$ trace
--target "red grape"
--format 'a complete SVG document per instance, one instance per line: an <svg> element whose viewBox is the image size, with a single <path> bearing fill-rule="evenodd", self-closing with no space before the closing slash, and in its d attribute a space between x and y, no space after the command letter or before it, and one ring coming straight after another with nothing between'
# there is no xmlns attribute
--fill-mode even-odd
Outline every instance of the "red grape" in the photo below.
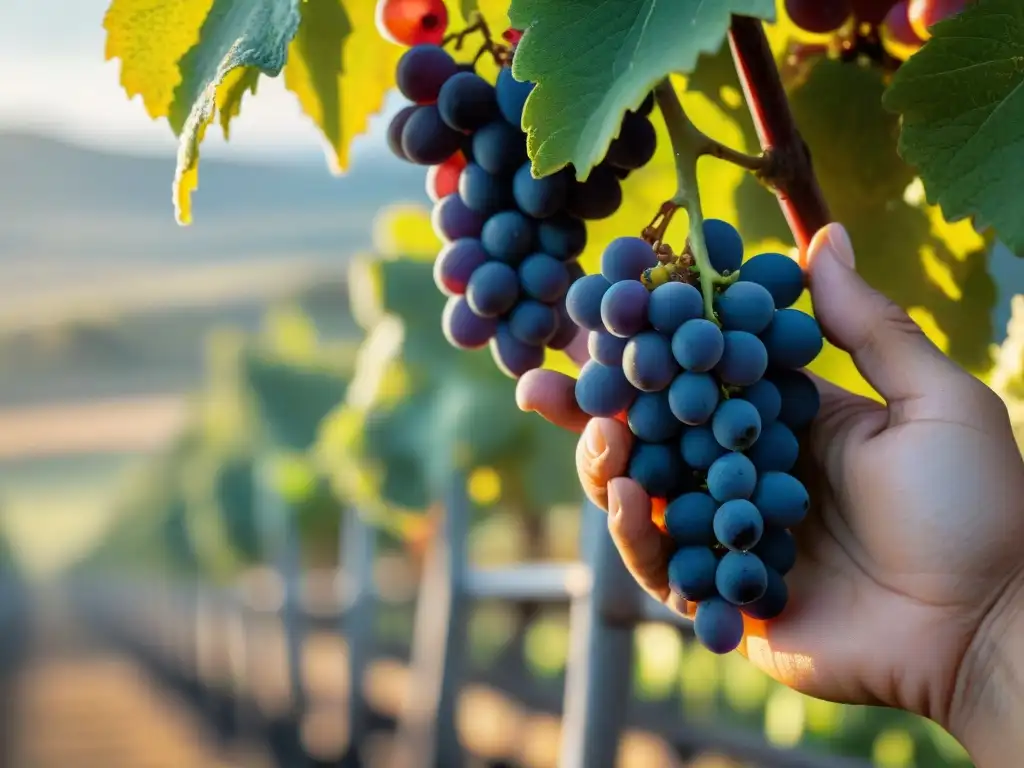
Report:
<svg viewBox="0 0 1024 768"><path fill-rule="evenodd" d="M791 19L799 28L812 33L828 33L837 30L844 24L851 14L852 10L850 0L786 0L785 6L787 13Z"/></svg>
<svg viewBox="0 0 1024 768"><path fill-rule="evenodd" d="M963 11L966 4L965 0L910 0L908 7L909 20L915 32L921 39L926 40L930 38L929 28L936 23Z"/></svg>
<svg viewBox="0 0 1024 768"><path fill-rule="evenodd" d="M884 29L893 43L914 48L920 47L922 39L917 35L910 22L908 14L908 0L900 0L893 7L887 15L884 22Z"/></svg>
<svg viewBox="0 0 1024 768"><path fill-rule="evenodd" d="M519 43L523 35L523 31L512 28L509 28L501 35L509 44L514 46Z"/></svg>
<svg viewBox="0 0 1024 768"><path fill-rule="evenodd" d="M877 26L881 24L890 10L894 3L893 0L852 0L853 11L859 23L869 24L873 26Z"/></svg>
<svg viewBox="0 0 1024 768"><path fill-rule="evenodd" d="M458 152L439 165L431 166L427 172L426 187L427 193L432 202L438 202L445 197L458 191L458 184L462 171L468 164L462 152Z"/></svg>
<svg viewBox="0 0 1024 768"><path fill-rule="evenodd" d="M376 11L376 22L378 30L384 37L397 44L411 46L426 44L440 44L446 34L448 23L448 15L444 0L378 0Z"/></svg>

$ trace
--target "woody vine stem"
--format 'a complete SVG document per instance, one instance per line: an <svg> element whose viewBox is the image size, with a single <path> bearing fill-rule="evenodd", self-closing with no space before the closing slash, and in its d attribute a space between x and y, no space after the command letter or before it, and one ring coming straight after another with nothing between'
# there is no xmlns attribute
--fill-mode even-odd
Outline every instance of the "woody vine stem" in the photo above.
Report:
<svg viewBox="0 0 1024 768"><path fill-rule="evenodd" d="M701 157L711 156L738 166L753 173L775 191L794 236L804 267L806 252L814 233L829 222L830 216L812 167L809 150L796 127L775 61L760 20L735 15L730 32L730 44L737 70L762 147L761 155L748 155L723 145L700 131L688 118L668 78L656 85L655 94L671 140L677 173L677 191L675 196L664 204L646 232L655 242L661 242L675 212L680 208L686 210L689 220L689 243L695 268L699 272L706 318L717 322L713 307L715 287L732 283L738 275L721 275L711 265L703 235L703 215L697 179L697 162Z"/></svg>

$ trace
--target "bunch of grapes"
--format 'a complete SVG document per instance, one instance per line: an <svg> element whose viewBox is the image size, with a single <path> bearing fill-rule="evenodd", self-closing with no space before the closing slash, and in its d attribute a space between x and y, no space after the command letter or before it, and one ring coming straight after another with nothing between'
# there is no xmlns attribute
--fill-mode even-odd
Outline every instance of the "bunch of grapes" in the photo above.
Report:
<svg viewBox="0 0 1024 768"><path fill-rule="evenodd" d="M575 388L579 406L591 416L624 418L636 440L627 473L654 498L666 501L664 525L678 547L668 566L669 583L676 594L696 603L695 633L704 646L717 653L727 653L739 645L743 630L742 613L764 620L780 615L789 597L783 578L795 563L796 547L789 529L803 520L810 501L804 485L791 473L798 459L798 433L809 425L820 406L816 386L800 369L810 363L824 346L820 327L812 317L791 307L803 291L804 275L797 262L779 253L763 253L742 264L743 244L738 232L725 221L710 219L702 226L712 267L722 275L738 277L714 295L714 320L706 317L704 299L689 247L680 257L632 236L611 241L602 257L601 272L578 279L567 296L567 310L575 322L588 330L591 359L582 369Z"/></svg>
<svg viewBox="0 0 1024 768"><path fill-rule="evenodd" d="M476 73L472 66L461 66L442 48L435 45L417 45L405 53L398 63L397 85L412 103L397 114L389 128L389 145L397 157L428 167L427 191L434 202L433 224L446 243L435 264L435 283L449 298L442 320L447 339L458 348L477 349L489 344L496 363L508 376L517 377L543 364L545 348L565 349L579 332L566 313L565 296L571 282L585 273L576 261L587 243L586 221L611 216L623 202L620 181L652 159L656 146L656 133L648 117L654 105L651 96L637 112L629 112L604 161L593 170L586 182L578 182L569 168L539 180L532 175L525 133L521 128L524 105L533 85L514 80L509 67L502 67L494 86Z"/></svg>
<svg viewBox="0 0 1024 768"><path fill-rule="evenodd" d="M787 14L796 25L806 31L819 34L835 33L852 20L859 25L863 24L882 28L889 40L902 46L916 48L929 38L929 28L939 21L961 12L967 4L965 0L786 0Z"/></svg>

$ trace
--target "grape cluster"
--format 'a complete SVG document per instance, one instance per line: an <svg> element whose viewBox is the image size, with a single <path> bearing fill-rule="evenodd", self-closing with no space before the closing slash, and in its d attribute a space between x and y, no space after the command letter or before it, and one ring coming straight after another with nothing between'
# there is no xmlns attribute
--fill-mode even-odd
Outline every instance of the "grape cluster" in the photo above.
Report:
<svg viewBox="0 0 1024 768"><path fill-rule="evenodd" d="M427 189L434 203L433 225L446 244L435 262L435 283L449 298L441 321L447 338L456 348L477 349L489 344L496 363L508 376L517 377L543 364L545 348L565 349L579 332L566 312L565 297L570 284L585 273L576 261L587 243L586 220L606 218L615 212L623 202L620 181L652 159L656 146L656 133L648 117L653 107L653 97L625 116L619 137L611 144L606 159L593 170L586 182L578 182L569 168L539 180L532 175L522 123L523 106L533 86L513 79L510 68L502 68L494 85L479 76L471 66L460 66L442 47L419 44L405 53L398 63L397 85L412 103L397 114L388 128L390 149L401 159L429 167Z"/></svg>
<svg viewBox="0 0 1024 768"><path fill-rule="evenodd" d="M856 23L882 28L890 40L902 46L919 47L929 36L929 28L937 22L963 11L967 0L786 0L785 4L788 15L797 26L806 31L819 34L835 33L853 19Z"/></svg>
<svg viewBox="0 0 1024 768"><path fill-rule="evenodd" d="M789 597L783 577L794 566L796 551L790 529L803 519L810 503L806 488L791 473L798 459L798 433L810 424L820 404L815 384L799 369L810 363L824 346L820 328L812 317L791 307L803 291L804 275L797 262L779 253L763 253L742 264L743 244L738 232L725 221L709 219L703 227L710 263L722 275L740 274L714 296L715 320L707 318L691 256L666 256L643 239L626 236L612 241L602 255L601 272L579 279L568 292L567 309L574 321L588 330L591 359L582 369L575 388L579 406L591 416L623 418L636 438L627 473L653 497L666 501L664 526L678 547L668 566L669 581L673 591L696 604L695 635L710 650L723 654L737 647L743 632L742 613L764 620L780 615Z"/></svg>

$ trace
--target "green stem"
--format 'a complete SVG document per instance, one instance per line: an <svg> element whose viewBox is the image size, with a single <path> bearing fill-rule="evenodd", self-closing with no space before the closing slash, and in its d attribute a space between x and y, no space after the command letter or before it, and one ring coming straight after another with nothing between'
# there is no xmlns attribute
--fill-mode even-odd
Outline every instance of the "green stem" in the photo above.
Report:
<svg viewBox="0 0 1024 768"><path fill-rule="evenodd" d="M716 286L733 283L738 275L723 276L715 270L710 261L703 231L704 219L697 175L697 163L700 157L706 154L716 154L712 147L725 148L710 139L694 126L686 114L670 81L666 78L656 86L655 92L659 107L666 124L673 150L677 179L677 191L671 202L676 206L686 210L688 217L690 246L699 275L704 305L705 317L712 322L719 323L714 310L714 298Z"/></svg>

